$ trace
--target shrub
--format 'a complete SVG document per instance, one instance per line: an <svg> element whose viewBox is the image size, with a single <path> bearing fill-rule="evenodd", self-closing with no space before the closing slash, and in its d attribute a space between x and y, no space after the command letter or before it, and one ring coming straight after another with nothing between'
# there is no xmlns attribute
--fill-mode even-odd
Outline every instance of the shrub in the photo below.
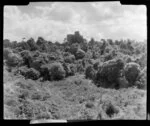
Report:
<svg viewBox="0 0 150 126"><path fill-rule="evenodd" d="M37 80L38 79L40 75L39 71L38 71L33 68L28 68L25 66L21 67L19 69L20 74L22 75L27 79Z"/></svg>
<svg viewBox="0 0 150 126"><path fill-rule="evenodd" d="M56 62L54 63L43 65L41 67L41 75L45 78L43 79L54 80L60 80L64 78L66 73L62 65L60 64L62 63Z"/></svg>
<svg viewBox="0 0 150 126"><path fill-rule="evenodd" d="M102 108L106 113L109 118L112 118L114 115L119 113L119 109L116 107L110 102L104 102L104 105L103 103Z"/></svg>
<svg viewBox="0 0 150 126"><path fill-rule="evenodd" d="M3 39L3 47L8 48L6 47L11 47L11 43L9 39L5 39L4 41Z"/></svg>
<svg viewBox="0 0 150 126"><path fill-rule="evenodd" d="M7 58L5 62L8 66L9 67L15 67L21 65L23 62L23 60L21 56L15 53L9 53Z"/></svg>
<svg viewBox="0 0 150 126"><path fill-rule="evenodd" d="M65 56L64 61L67 63L73 63L75 59L75 56L74 55L70 55L66 57Z"/></svg>
<svg viewBox="0 0 150 126"><path fill-rule="evenodd" d="M113 58L112 54L110 53L106 54L105 53L104 60L105 61L112 60Z"/></svg>
<svg viewBox="0 0 150 126"><path fill-rule="evenodd" d="M129 86L129 84L125 77L123 76L124 77L120 77L116 80L118 81L118 85L116 86L119 86L115 88L128 88Z"/></svg>
<svg viewBox="0 0 150 126"><path fill-rule="evenodd" d="M43 59L44 58L37 57L39 58L37 58L34 60L32 62L30 66L31 67L37 70L39 70L41 66L41 65L46 64Z"/></svg>
<svg viewBox="0 0 150 126"><path fill-rule="evenodd" d="M70 56L70 53L68 52L63 52L63 56L65 57Z"/></svg>
<svg viewBox="0 0 150 126"><path fill-rule="evenodd" d="M94 104L92 102L88 102L85 104L86 108L93 108L94 106Z"/></svg>
<svg viewBox="0 0 150 126"><path fill-rule="evenodd" d="M136 82L135 83L136 86L140 89L146 89L147 83L147 67L145 67L140 73L138 77Z"/></svg>
<svg viewBox="0 0 150 126"><path fill-rule="evenodd" d="M93 64L93 68L97 71L101 63L99 62L101 61L97 61Z"/></svg>
<svg viewBox="0 0 150 126"><path fill-rule="evenodd" d="M132 62L132 58L131 57L127 57L126 59L126 63Z"/></svg>
<svg viewBox="0 0 150 126"><path fill-rule="evenodd" d="M104 51L105 54L108 53L112 52L113 49L112 48L109 44L108 47L107 45Z"/></svg>
<svg viewBox="0 0 150 126"><path fill-rule="evenodd" d="M3 51L3 57L4 59L8 59L9 58L9 54L13 52L12 51L10 48L4 48Z"/></svg>
<svg viewBox="0 0 150 126"><path fill-rule="evenodd" d="M79 44L75 43L71 45L69 49L69 52L74 55L75 55L78 50L79 46Z"/></svg>
<svg viewBox="0 0 150 126"><path fill-rule="evenodd" d="M90 59L91 59L93 54L92 53L89 48L85 55L85 58Z"/></svg>
<svg viewBox="0 0 150 126"><path fill-rule="evenodd" d="M104 59L104 61L112 60L113 58L117 56L117 51L112 49L110 49L112 50L108 52L110 53L105 54Z"/></svg>
<svg viewBox="0 0 150 126"><path fill-rule="evenodd" d="M23 50L30 50L30 47L27 42L23 41L19 43L18 42L17 47L19 47Z"/></svg>
<svg viewBox="0 0 150 126"><path fill-rule="evenodd" d="M125 77L130 84L133 85L139 75L140 71L140 67L139 64L132 62L128 63L127 63L124 68L124 71Z"/></svg>
<svg viewBox="0 0 150 126"><path fill-rule="evenodd" d="M63 66L66 73L66 77L75 75L76 71L75 65L73 64L63 63Z"/></svg>
<svg viewBox="0 0 150 126"><path fill-rule="evenodd" d="M48 55L45 53L41 53L37 51L32 55L32 62L30 63L30 67L31 67L37 70L40 70L41 65L46 64L48 63L49 59L48 60Z"/></svg>
<svg viewBox="0 0 150 126"><path fill-rule="evenodd" d="M52 54L48 54L47 56L49 60L49 61L54 60L56 60L56 56L55 56Z"/></svg>
<svg viewBox="0 0 150 126"><path fill-rule="evenodd" d="M139 64L142 69L146 66L147 66L147 54L143 53L140 57L136 58L135 62Z"/></svg>
<svg viewBox="0 0 150 126"><path fill-rule="evenodd" d="M83 50L79 49L78 50L75 55L75 56L77 60L80 59L84 58L85 54L85 52Z"/></svg>
<svg viewBox="0 0 150 126"><path fill-rule="evenodd" d="M88 44L86 43L81 43L83 44L79 44L81 45L81 49L86 52L88 51Z"/></svg>
<svg viewBox="0 0 150 126"><path fill-rule="evenodd" d="M39 57L41 53L41 52L37 50L33 52L32 56L35 57Z"/></svg>
<svg viewBox="0 0 150 126"><path fill-rule="evenodd" d="M23 60L23 64L28 66L29 68L30 66L32 61L32 57L31 52L27 50L24 50L20 52L21 57L22 55Z"/></svg>
<svg viewBox="0 0 150 126"><path fill-rule="evenodd" d="M82 60L81 63L79 60L76 65L77 72L82 73L84 72L84 68L82 64Z"/></svg>
<svg viewBox="0 0 150 126"><path fill-rule="evenodd" d="M51 66L50 73L51 71L52 80L60 80L64 78L65 76L65 71L63 67L60 63L52 63Z"/></svg>
<svg viewBox="0 0 150 126"><path fill-rule="evenodd" d="M30 68L27 72L26 75L27 73L27 78L34 80L37 80L38 79L40 75L39 71L35 70L34 68Z"/></svg>
<svg viewBox="0 0 150 126"><path fill-rule="evenodd" d="M96 73L92 66L91 65L87 67L85 73L86 78L88 78L94 80L95 78Z"/></svg>
<svg viewBox="0 0 150 126"><path fill-rule="evenodd" d="M77 72L76 65L72 64L69 65L70 69L71 73L70 71L70 76L76 75L74 74Z"/></svg>
<svg viewBox="0 0 150 126"><path fill-rule="evenodd" d="M47 64L43 64L45 65L41 65L40 70L40 74L43 78L45 80L51 80L50 71L50 66Z"/></svg>
<svg viewBox="0 0 150 126"><path fill-rule="evenodd" d="M98 83L100 82L98 81L107 82L111 84L116 83L117 83L117 79L120 75L121 71L122 70L124 66L124 62L120 59L112 59L114 60L110 60L106 62L101 66L100 66L98 71L96 75L96 82L98 82L97 84L99 85Z"/></svg>
<svg viewBox="0 0 150 126"><path fill-rule="evenodd" d="M68 77L70 72L69 63L63 63L63 66L66 73L66 77Z"/></svg>

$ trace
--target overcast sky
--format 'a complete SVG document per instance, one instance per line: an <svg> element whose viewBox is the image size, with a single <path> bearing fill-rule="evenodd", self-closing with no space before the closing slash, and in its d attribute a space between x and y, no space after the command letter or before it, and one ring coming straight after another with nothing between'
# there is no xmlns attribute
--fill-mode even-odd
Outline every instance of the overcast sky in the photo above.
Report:
<svg viewBox="0 0 150 126"><path fill-rule="evenodd" d="M75 2L38 2L36 3L31 3L27 6L4 6L4 39L8 38L6 39L21 41L23 37L28 38L32 37L36 40L38 36L40 36L47 40L56 41L62 42L68 33L73 33L78 30L88 41L92 36L96 40L111 38L112 39L125 39L127 38L136 40L141 41L147 38L147 25L146 6L142 5L122 5L118 2Z"/></svg>

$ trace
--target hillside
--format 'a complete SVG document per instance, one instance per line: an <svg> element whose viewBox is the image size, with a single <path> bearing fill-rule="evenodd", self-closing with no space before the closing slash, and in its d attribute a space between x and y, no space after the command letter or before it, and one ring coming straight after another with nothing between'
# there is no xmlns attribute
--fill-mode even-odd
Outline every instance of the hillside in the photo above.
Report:
<svg viewBox="0 0 150 126"><path fill-rule="evenodd" d="M64 39L65 40L62 44L57 42L54 43L46 40L40 36L36 42L32 38L26 41L18 42L11 42L8 40L4 40L3 55L4 64L3 67L4 102L4 119L57 119L78 120L91 119L102 120L117 119L115 120L124 119L146 119L146 100L147 70L147 45L143 42L136 42L132 40L120 40L112 41L111 39L96 41L92 38L89 42L78 32L75 32L75 34Z"/></svg>

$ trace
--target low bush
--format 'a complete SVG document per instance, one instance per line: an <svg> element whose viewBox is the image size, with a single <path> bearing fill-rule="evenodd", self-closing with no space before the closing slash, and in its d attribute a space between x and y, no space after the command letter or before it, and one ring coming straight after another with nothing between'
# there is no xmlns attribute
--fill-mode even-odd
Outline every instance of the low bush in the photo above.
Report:
<svg viewBox="0 0 150 126"><path fill-rule="evenodd" d="M135 83L136 86L140 89L146 89L147 85L147 67L145 67L140 73L138 77L136 82Z"/></svg>
<svg viewBox="0 0 150 126"><path fill-rule="evenodd" d="M4 48L3 51L3 57L4 59L8 59L9 58L9 54L13 52L12 51L10 48Z"/></svg>
<svg viewBox="0 0 150 126"><path fill-rule="evenodd" d="M19 66L23 63L23 59L22 58L19 54L13 53L9 53L7 59L5 61L6 65L11 68L11 67L15 67Z"/></svg>
<svg viewBox="0 0 150 126"><path fill-rule="evenodd" d="M32 57L31 52L27 50L24 50L20 52L21 57L22 55L23 61L23 65L28 65L26 66L30 67L32 61Z"/></svg>
<svg viewBox="0 0 150 126"><path fill-rule="evenodd" d="M70 55L66 57L65 56L64 61L67 63L73 63L75 60L75 56L74 55Z"/></svg>
<svg viewBox="0 0 150 126"><path fill-rule="evenodd" d="M140 66L142 69L147 66L147 54L143 53L142 55L141 53L141 56L137 58L136 58L135 62L140 65Z"/></svg>
<svg viewBox="0 0 150 126"><path fill-rule="evenodd" d="M102 108L105 112L108 117L110 118L114 117L114 115L119 113L119 109L116 107L110 102L105 102L102 107Z"/></svg>
<svg viewBox="0 0 150 126"><path fill-rule="evenodd" d="M64 78L66 74L66 73L61 63L57 62L53 63L44 65L41 66L41 75L42 75L44 79L49 80L60 80Z"/></svg>
<svg viewBox="0 0 150 126"><path fill-rule="evenodd" d="M95 78L96 73L93 67L93 65L92 67L91 65L87 67L85 71L85 75L87 79L89 79L94 80Z"/></svg>
<svg viewBox="0 0 150 126"><path fill-rule="evenodd" d="M112 84L114 83L118 83L117 80L117 78L119 78L121 74L121 72L124 66L124 62L120 59L114 59L106 62L101 66L100 66L98 71L96 75L96 80L95 80L97 84L95 85L100 85L97 83L102 82L107 82L111 84L112 82Z"/></svg>
<svg viewBox="0 0 150 126"><path fill-rule="evenodd" d="M86 108L93 108L94 106L94 104L92 102L88 102L85 104Z"/></svg>
<svg viewBox="0 0 150 126"><path fill-rule="evenodd" d="M84 58L85 54L85 52L83 51L84 50L78 49L75 55L75 56L77 60L80 59Z"/></svg>
<svg viewBox="0 0 150 126"><path fill-rule="evenodd" d="M65 76L65 71L63 67L60 63L53 63L51 64L50 65L50 71L52 79L53 80L60 80L64 78Z"/></svg>
<svg viewBox="0 0 150 126"><path fill-rule="evenodd" d="M29 68L25 66L21 67L18 69L18 72L22 75L27 79L37 80L38 79L40 75L39 71L38 71L33 68Z"/></svg>
<svg viewBox="0 0 150 126"><path fill-rule="evenodd" d="M76 71L75 65L74 64L64 63L63 62L63 66L66 73L66 77L75 75Z"/></svg>
<svg viewBox="0 0 150 126"><path fill-rule="evenodd" d="M131 63L127 63L124 68L124 74L127 81L132 85L134 85L134 83L139 75L141 70L140 71L140 67L139 64L138 64L134 62L129 62Z"/></svg>

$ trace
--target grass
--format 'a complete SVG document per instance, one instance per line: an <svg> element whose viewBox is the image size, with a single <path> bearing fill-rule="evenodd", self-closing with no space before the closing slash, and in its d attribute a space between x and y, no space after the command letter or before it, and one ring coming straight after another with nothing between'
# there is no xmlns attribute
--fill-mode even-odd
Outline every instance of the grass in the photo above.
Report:
<svg viewBox="0 0 150 126"><path fill-rule="evenodd" d="M101 87L97 88L91 81L87 79L82 75L76 75L64 79L60 81L52 81L40 82L39 80L35 81L31 80L30 79L26 80L21 77L14 78L16 77L11 75L11 79L6 79L4 83L4 117L5 119L9 118L14 119L73 119L97 119L101 120L106 119L146 119L146 91L134 88L123 88L118 90L112 89L106 89ZM110 101L111 105L107 105L106 109L101 108L105 102ZM5 78L10 77L9 73L4 74Z"/></svg>

